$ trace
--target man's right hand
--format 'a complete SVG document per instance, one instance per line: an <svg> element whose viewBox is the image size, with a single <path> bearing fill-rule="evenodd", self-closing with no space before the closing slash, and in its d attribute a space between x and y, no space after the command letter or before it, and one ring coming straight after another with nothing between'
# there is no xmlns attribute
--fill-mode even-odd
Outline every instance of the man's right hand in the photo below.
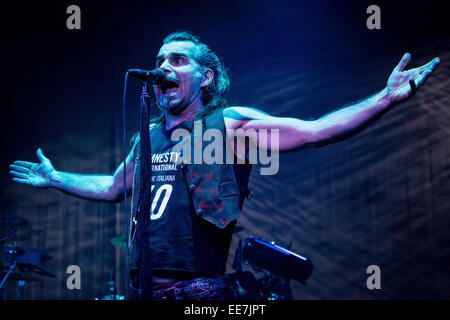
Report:
<svg viewBox="0 0 450 320"><path fill-rule="evenodd" d="M12 180L15 182L25 184L36 187L51 187L51 178L56 172L50 160L44 156L41 148L38 148L37 153L37 157L40 162L36 163L24 161L19 160L10 165L10 174L15 177Z"/></svg>

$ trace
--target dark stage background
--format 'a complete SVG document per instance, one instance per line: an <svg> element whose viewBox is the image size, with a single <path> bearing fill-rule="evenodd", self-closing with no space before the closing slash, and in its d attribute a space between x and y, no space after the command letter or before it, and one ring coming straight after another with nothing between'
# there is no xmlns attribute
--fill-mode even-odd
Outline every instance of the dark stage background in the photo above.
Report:
<svg viewBox="0 0 450 320"><path fill-rule="evenodd" d="M124 72L131 67L153 68L155 56L165 35L179 28L198 34L224 61L231 73L231 88L227 97L230 104L252 106L274 115L313 119L383 89L390 73L405 52L412 53L411 67L422 65L438 55L442 63L418 94L396 107L359 135L329 146L281 155L279 174L272 176L260 176L258 167L254 168L250 183L255 197L246 203L238 224L246 229L233 236L227 272L233 272L231 264L238 241L252 235L276 242L310 258L315 270L305 286L291 280L294 299L450 299L449 108L450 40L447 15L442 2L382 1L248 1L140 1L66 1L19 4L2 9L1 25L2 41L0 212L3 218L28 218L28 225L17 229L18 245L43 249L54 258L41 266L57 275L56 279L41 277L41 281L25 284L24 299L92 299L106 295L110 271L115 271L120 294L125 294L125 251L112 246L108 240L124 232L124 204L106 204L73 198L53 189L36 189L12 183L7 168L14 160L36 161L36 149L40 146L58 170L85 173L112 173L122 159L122 93ZM127 140L139 129L138 82L130 80L127 99ZM77 3L81 9L81 30L67 30L66 25L66 7ZM381 7L381 30L368 30L366 9L372 3ZM368 290L366 268L374 264L381 267L381 290ZM68 265L79 265L81 269L81 290L67 290ZM8 282L8 299L15 299L15 282Z"/></svg>

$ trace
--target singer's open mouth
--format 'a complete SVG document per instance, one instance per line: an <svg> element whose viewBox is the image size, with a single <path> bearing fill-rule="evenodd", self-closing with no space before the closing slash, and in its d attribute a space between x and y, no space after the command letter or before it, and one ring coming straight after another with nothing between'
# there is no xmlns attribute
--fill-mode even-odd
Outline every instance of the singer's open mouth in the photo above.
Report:
<svg viewBox="0 0 450 320"><path fill-rule="evenodd" d="M173 80L167 79L160 85L160 88L163 94L169 94L173 93L177 91L179 86L179 83Z"/></svg>

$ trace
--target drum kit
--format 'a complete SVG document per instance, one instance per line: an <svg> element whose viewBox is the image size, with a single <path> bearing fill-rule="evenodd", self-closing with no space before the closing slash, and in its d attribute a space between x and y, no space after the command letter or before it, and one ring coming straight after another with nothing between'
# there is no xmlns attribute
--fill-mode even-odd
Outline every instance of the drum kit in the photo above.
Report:
<svg viewBox="0 0 450 320"><path fill-rule="evenodd" d="M17 246L16 240L11 244L6 244L0 247L0 300L6 300L6 281L13 281L17 282L16 297L19 301L22 297L22 290L27 282L32 282L39 281L41 276L56 278L56 275L44 269L38 265L53 258L43 251L39 249L21 246ZM27 225L27 220L16 218L11 219L4 219L0 220L0 226L5 229L9 229L9 234L1 238L0 239L0 243L5 243L9 240L13 240L15 233L15 227Z"/></svg>
<svg viewBox="0 0 450 320"><path fill-rule="evenodd" d="M252 236L240 241L235 253L233 264L234 273L227 274L231 288L237 294L233 296L246 300L289 300L293 298L290 287L290 280L295 280L305 285L312 272L312 262L307 258L273 242L269 242ZM0 300L6 299L6 281L17 282L16 297L21 300L22 294L22 289L27 282L39 281L41 276L56 278L54 274L37 265L52 259L50 255L39 249L21 246L17 246L15 240L13 245L3 245L0 249ZM26 219L0 219L0 226L10 229L10 234L0 239L0 244L12 240L15 234L15 227L27 225ZM114 278L114 274L111 270L110 282L108 282L109 292L101 298L95 298L95 300L125 300L124 296L117 295L117 285ZM126 236L123 234L110 239L110 243L119 248L126 249ZM242 227L236 226L235 233L242 231ZM243 265L250 267L244 270Z"/></svg>

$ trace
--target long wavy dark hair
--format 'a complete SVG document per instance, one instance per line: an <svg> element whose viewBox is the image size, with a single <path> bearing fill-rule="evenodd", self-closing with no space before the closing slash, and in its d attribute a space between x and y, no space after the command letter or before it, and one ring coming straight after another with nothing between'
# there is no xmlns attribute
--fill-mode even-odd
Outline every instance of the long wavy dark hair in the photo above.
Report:
<svg viewBox="0 0 450 320"><path fill-rule="evenodd" d="M227 103L224 96L228 89L230 84L229 76L226 68L219 58L205 43L201 42L199 37L185 30L179 30L166 36L163 40L163 45L176 41L192 41L197 47L195 59L202 68L202 72L206 72L207 69L211 69L214 73L213 81L207 86L201 88L201 99L203 106L203 110L194 116L196 120L211 113L216 109L225 107ZM160 125L164 120L164 115L162 112L161 114L149 120L151 128ZM139 132L132 137L131 144L133 145L139 133Z"/></svg>

